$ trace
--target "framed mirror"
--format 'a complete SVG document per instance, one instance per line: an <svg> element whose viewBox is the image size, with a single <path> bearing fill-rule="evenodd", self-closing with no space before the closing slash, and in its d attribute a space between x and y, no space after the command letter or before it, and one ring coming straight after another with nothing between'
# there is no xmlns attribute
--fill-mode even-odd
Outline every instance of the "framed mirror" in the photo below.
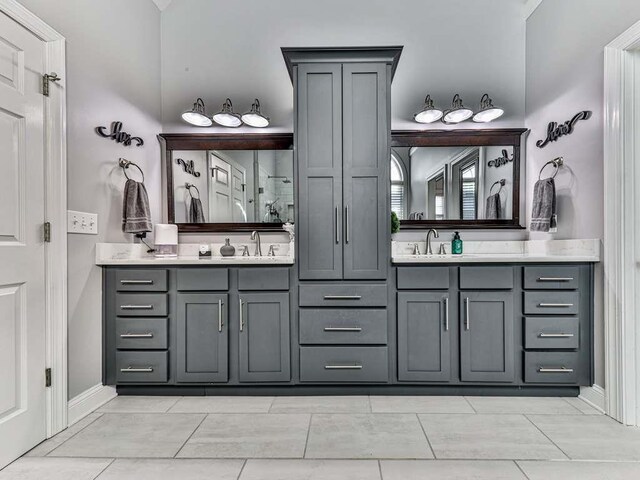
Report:
<svg viewBox="0 0 640 480"><path fill-rule="evenodd" d="M452 229L479 228L495 228L520 229L524 195L521 195L522 149L526 129L494 129L489 130L409 131L392 131L392 140L390 176L391 180L391 210L397 214L401 222L401 229L448 228Z"/></svg>
<svg viewBox="0 0 640 480"><path fill-rule="evenodd" d="M160 139L166 179L167 222L177 224L180 232L253 231L281 231L284 223L294 221L294 195L293 134L160 134Z"/></svg>

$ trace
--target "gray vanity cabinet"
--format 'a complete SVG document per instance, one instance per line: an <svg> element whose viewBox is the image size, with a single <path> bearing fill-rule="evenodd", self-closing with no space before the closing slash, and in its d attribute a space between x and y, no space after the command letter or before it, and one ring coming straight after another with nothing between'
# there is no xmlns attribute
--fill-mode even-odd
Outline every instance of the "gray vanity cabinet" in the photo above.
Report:
<svg viewBox="0 0 640 480"><path fill-rule="evenodd" d="M449 320L449 295L445 292L400 292L398 296L398 320L397 324L398 346L398 381L447 382L451 380L451 326Z"/></svg>
<svg viewBox="0 0 640 480"><path fill-rule="evenodd" d="M514 333L515 319L512 292L474 291L460 292L460 377L463 382L515 382L515 337Z"/></svg>
<svg viewBox="0 0 640 480"><path fill-rule="evenodd" d="M177 298L177 360L176 381L181 382L208 383L213 382L227 382L228 375L228 294L200 293L188 294L178 293Z"/></svg>
<svg viewBox="0 0 640 480"><path fill-rule="evenodd" d="M266 293L239 293L239 300L238 328L239 332L239 382L272 382L289 381L291 377L290 352L289 313L289 293L282 293L270 292Z"/></svg>

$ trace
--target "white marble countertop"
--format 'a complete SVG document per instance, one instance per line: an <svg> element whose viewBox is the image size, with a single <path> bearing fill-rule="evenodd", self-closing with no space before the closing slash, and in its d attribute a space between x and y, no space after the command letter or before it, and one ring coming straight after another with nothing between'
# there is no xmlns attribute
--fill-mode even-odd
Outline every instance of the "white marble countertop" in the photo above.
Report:
<svg viewBox="0 0 640 480"><path fill-rule="evenodd" d="M544 241L472 241L464 242L463 255L452 255L450 242L444 242L447 254L439 256L440 241L432 240L433 255L425 255L426 247L426 242L392 242L392 263L397 264L489 263L591 263L600 261L601 243L599 239L554 240ZM415 243L418 243L421 255L412 255Z"/></svg>
<svg viewBox="0 0 640 480"><path fill-rule="evenodd" d="M293 244L285 243L273 244L278 247L276 256L267 256L269 244L262 244L263 256L253 256L254 246L249 245L250 256L239 256L240 248L236 249L236 255L231 257L222 257L219 252L220 244L211 244L212 257L200 259L198 255L199 244L179 244L177 257L156 257L152 254L147 254L147 247L141 244L113 243L97 243L96 248L96 265L102 266L115 265L163 265L167 266L176 265L199 265L203 266L212 265L290 265L295 264Z"/></svg>

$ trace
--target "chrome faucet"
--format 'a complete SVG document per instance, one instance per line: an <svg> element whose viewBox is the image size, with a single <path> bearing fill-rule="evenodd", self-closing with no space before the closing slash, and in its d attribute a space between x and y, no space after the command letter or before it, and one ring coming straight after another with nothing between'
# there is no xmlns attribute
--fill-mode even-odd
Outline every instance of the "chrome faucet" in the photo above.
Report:
<svg viewBox="0 0 640 480"><path fill-rule="evenodd" d="M268 256L272 256L272 257L276 255L275 252L280 248L276 245L273 245L273 244L269 246L268 255Z"/></svg>
<svg viewBox="0 0 640 480"><path fill-rule="evenodd" d="M420 252L419 245L418 243L414 243L413 250L413 255L418 255L422 254Z"/></svg>
<svg viewBox="0 0 640 480"><path fill-rule="evenodd" d="M247 245L241 245L242 252L242 256L245 257L245 256L249 256L249 252L248 247Z"/></svg>
<svg viewBox="0 0 640 480"><path fill-rule="evenodd" d="M428 255L432 255L433 253L431 243L431 236L433 235L434 238L439 238L439 235L437 230L432 228L428 231L426 239L426 254Z"/></svg>
<svg viewBox="0 0 640 480"><path fill-rule="evenodd" d="M256 247L254 256L262 256L261 245L261 241L259 232L255 231L254 230L251 234L251 240L256 241Z"/></svg>

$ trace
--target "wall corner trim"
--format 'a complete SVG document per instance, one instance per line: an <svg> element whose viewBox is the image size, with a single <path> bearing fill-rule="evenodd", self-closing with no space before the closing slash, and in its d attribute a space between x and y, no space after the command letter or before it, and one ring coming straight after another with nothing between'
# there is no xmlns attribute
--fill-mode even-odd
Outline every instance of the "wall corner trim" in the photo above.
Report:
<svg viewBox="0 0 640 480"><path fill-rule="evenodd" d="M97 384L71 399L68 403L68 427L76 423L103 405L117 396L116 390L114 387Z"/></svg>
<svg viewBox="0 0 640 480"><path fill-rule="evenodd" d="M591 387L580 387L580 393L579 398L602 413L605 414L605 392L604 388L598 385L594 385Z"/></svg>
<svg viewBox="0 0 640 480"><path fill-rule="evenodd" d="M526 21L541 4L543 0L526 0L526 2L524 6L524 17Z"/></svg>

